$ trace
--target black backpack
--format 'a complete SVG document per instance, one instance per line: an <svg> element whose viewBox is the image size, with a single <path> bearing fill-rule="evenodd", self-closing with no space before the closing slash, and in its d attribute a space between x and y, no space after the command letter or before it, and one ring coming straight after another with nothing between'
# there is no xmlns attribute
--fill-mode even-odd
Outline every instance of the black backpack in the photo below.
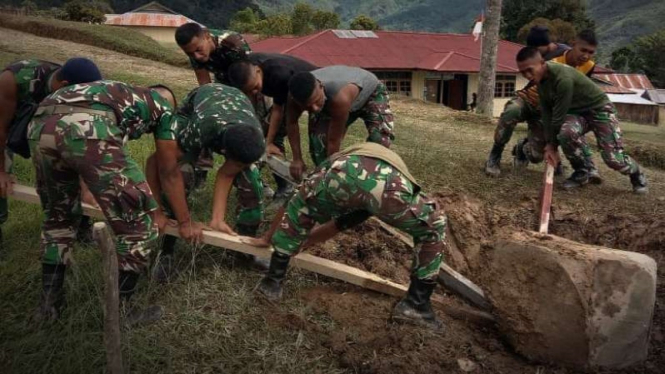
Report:
<svg viewBox="0 0 665 374"><path fill-rule="evenodd" d="M16 112L13 120L11 123L7 137L7 142L6 147L10 149L13 152L27 159L30 159L30 150L27 137L27 129L39 105L37 103L27 102L22 105Z"/></svg>

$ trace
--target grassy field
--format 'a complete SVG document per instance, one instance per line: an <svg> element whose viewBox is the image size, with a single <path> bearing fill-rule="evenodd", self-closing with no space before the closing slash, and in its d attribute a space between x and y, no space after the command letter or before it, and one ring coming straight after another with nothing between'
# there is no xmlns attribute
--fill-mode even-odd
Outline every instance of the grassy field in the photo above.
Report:
<svg viewBox="0 0 665 374"><path fill-rule="evenodd" d="M206 246L195 248L181 244L177 253L178 278L169 285L158 285L143 279L137 301L141 304L156 303L166 307L165 318L157 324L123 331L123 346L126 364L133 373L341 373L362 372L362 368L351 368L333 347L322 343L321 335L342 332L354 334L353 323L340 323L311 301L310 290L321 288L330 291L333 302L355 294L363 303L387 305L397 300L372 293L361 293L353 288L338 292L340 284L307 272L292 271L286 284L284 301L278 306L257 302L250 292L262 275L237 265L225 250ZM102 373L105 365L102 330L100 256L96 248L79 246L66 281L68 306L61 320L50 326L35 326L30 318L38 302L40 289L39 241L41 212L38 206L11 201L9 221L3 226L6 246L0 268L0 373ZM512 174L508 150L504 157L504 176L491 180L482 174L483 163L491 144L493 124L475 116L412 100L400 99L392 103L396 118L396 140L394 148L404 159L426 190L432 192L448 188L496 205L510 207L522 201L537 198L541 182L541 166L532 166L524 173ZM626 212L640 214L665 211L665 169L647 168L651 190L647 197L632 196L628 178L608 170L596 156L606 183L574 192L555 191L555 201L594 214ZM144 84L167 80L181 97L194 85L192 72L125 57L123 65L106 64L101 67L109 78ZM1 29L0 34L12 37L0 39L0 65L19 58L33 57L66 59L70 44L65 44L54 50L49 49L50 39L30 38L35 43L31 51L22 47L22 34L13 34ZM623 124L629 147L665 143L665 129ZM192 197L195 218L206 220L209 216L211 184ZM145 137L129 145L131 154L142 164L153 149L151 138ZM29 161L18 158L15 171L21 183L34 184L34 174ZM360 122L351 127L345 145L363 140L367 133ZM404 328L385 327L397 335L416 334L426 347L427 334ZM557 369L528 366L528 372L563 373ZM436 354L444 355L460 347L443 346ZM82 54L106 53L94 48L83 48ZM403 353L396 344L394 353L398 360ZM525 135L521 126L513 139ZM449 329L459 329L446 318ZM385 317L358 315L358 319ZM445 368L445 372L459 372L456 368ZM507 353L506 360L520 360ZM115 55L103 55L102 60Z"/></svg>

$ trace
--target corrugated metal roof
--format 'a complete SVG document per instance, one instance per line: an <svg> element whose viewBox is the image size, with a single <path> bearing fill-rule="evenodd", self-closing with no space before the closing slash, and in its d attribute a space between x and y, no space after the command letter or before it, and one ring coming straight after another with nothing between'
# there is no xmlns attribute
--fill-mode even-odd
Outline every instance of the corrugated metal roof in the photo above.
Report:
<svg viewBox="0 0 665 374"><path fill-rule="evenodd" d="M160 27L172 27L176 28L186 23L196 22L182 15L161 13L128 12L123 14L107 14L105 25L128 26L137 26Z"/></svg>
<svg viewBox="0 0 665 374"><path fill-rule="evenodd" d="M642 105L656 106L657 104L653 102L643 98L637 94L607 94L607 95L611 102L616 103Z"/></svg>
<svg viewBox="0 0 665 374"><path fill-rule="evenodd" d="M400 70L424 70L444 72L480 72L480 42L474 42L472 34L450 34L388 31L375 31L376 38L363 37L347 38L339 38L340 30L325 30L315 34L303 37L274 37L251 44L253 50L259 52L280 53L292 55L308 61L318 66L327 66L339 64L363 67L367 69ZM508 41L500 41L497 62L497 73L518 73L515 57L522 46Z"/></svg>
<svg viewBox="0 0 665 374"><path fill-rule="evenodd" d="M648 99L658 104L665 104L665 89L655 89L651 90L648 90L641 96Z"/></svg>
<svg viewBox="0 0 665 374"><path fill-rule="evenodd" d="M608 74L594 74L594 76L624 88L633 89L654 89L654 87L648 78L643 74L631 74L612 73Z"/></svg>

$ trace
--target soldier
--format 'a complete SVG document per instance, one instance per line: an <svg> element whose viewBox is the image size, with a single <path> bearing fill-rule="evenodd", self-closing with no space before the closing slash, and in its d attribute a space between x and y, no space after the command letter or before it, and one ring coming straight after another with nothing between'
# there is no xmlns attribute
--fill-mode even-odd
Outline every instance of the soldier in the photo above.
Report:
<svg viewBox="0 0 665 374"><path fill-rule="evenodd" d="M190 59L190 63L195 72L199 85L211 83L210 73L213 74L217 83L229 84L225 74L232 63L246 59L252 51L241 35L233 31L223 30L205 29L196 23L187 23L177 28L175 38L177 43Z"/></svg>
<svg viewBox="0 0 665 374"><path fill-rule="evenodd" d="M442 260L445 235L446 218L436 202L424 194L402 160L397 154L381 145L373 143L363 143L351 147L330 157L322 163L307 177L294 197L289 201L284 214L278 215L270 230L261 238L245 240L251 245L266 247L271 243L274 249L268 273L257 286L257 292L273 302L281 298L283 281L291 257L307 246L326 240L341 231L361 223L373 215L379 219L411 235L417 248L412 267L411 281L406 297L397 304L391 316L395 321L415 323L435 328L441 326L431 307L430 298L434 289ZM314 229L315 224L322 225Z"/></svg>
<svg viewBox="0 0 665 374"><path fill-rule="evenodd" d="M558 148L559 144L574 170L567 182L568 188L580 187L589 182L589 172L582 145L586 133L590 131L594 132L603 159L609 167L625 175L629 175L634 193L643 194L648 192L647 181L638 164L623 151L623 143L615 108L605 93L590 79L572 67L552 62L545 62L536 48L524 47L518 54L516 59L519 69L523 76L538 85L544 132L546 143L545 158L548 163L555 166L559 161Z"/></svg>
<svg viewBox="0 0 665 374"><path fill-rule="evenodd" d="M288 83L292 76L298 73L314 71L316 67L308 62L292 56L276 54L254 53L249 56L248 61L236 62L229 68L228 77L231 85L243 91L248 97L253 98L258 94L272 98L272 105L264 125L266 136L266 149L268 155L285 155L285 150L286 124L284 112L289 92ZM291 185L282 178L274 175L278 188L275 198L283 198L289 196L292 191Z"/></svg>
<svg viewBox="0 0 665 374"><path fill-rule="evenodd" d="M507 103L500 117L495 133L493 146L485 166L485 171L487 175L495 177L500 175L500 162L503 151L510 139L517 124L521 122L528 122L528 136L520 141L513 147L514 165L518 168L525 168L529 162L538 163L543 160L544 139L537 88L531 81L525 88L517 92L515 97ZM544 55L547 60L557 59L578 69L585 74L592 74L594 63L589 60L598 44L592 32L584 31L579 34L575 43L577 47L573 52L567 53L570 49L567 45L550 42L547 28L536 26L531 29L527 39L527 45L537 48ZM587 168L590 174L591 182L597 184L603 182L591 156L592 154L590 147L584 141L581 145L586 156ZM563 173L561 166L557 165L557 174Z"/></svg>
<svg viewBox="0 0 665 374"><path fill-rule="evenodd" d="M264 216L262 188L259 170L255 163L265 153L265 141L258 121L248 98L237 89L219 84L207 84L194 89L186 98L179 109L173 126L175 138L157 141L157 153L149 158L147 166L147 175L153 191L159 197L161 190L170 191L162 204L167 205L157 210L156 215L158 221L165 222L167 215L175 214L179 221L178 211L183 218L188 216L186 197L191 183L188 175L182 176L182 169L192 170L192 164L196 163L202 152L208 154L217 153L225 156L226 160L217 173L215 184L211 228L232 235L255 235ZM159 262L154 274L158 281L168 281L172 268L175 238L166 235ZM238 202L236 208L236 230L232 229L225 221L228 196L233 184L238 190ZM267 268L267 261L252 258L257 267Z"/></svg>
<svg viewBox="0 0 665 374"><path fill-rule="evenodd" d="M151 216L157 205L143 173L124 148L126 141L139 138L143 134L153 132L157 138L172 136L171 125L175 100L171 91L162 86L151 88L134 87L110 80L64 87L47 98L40 105L28 129L28 139L37 176L37 188L45 215L42 227L42 278L43 292L37 318L44 320L58 319L64 304L64 280L66 268L71 262L75 228L82 215L80 190L78 181L81 177L90 189L115 234L119 269L119 290L124 306L135 291L140 272L147 266L151 243L159 234ZM133 308L126 310L129 322L149 321L161 315L161 308L152 308L144 313ZM194 237L199 236L191 222L181 222L181 233Z"/></svg>
<svg viewBox="0 0 665 374"><path fill-rule="evenodd" d="M393 128L393 117L390 107L386 86L372 73L360 68L339 65L319 69L312 72L302 72L293 76L289 83L289 91L290 95L287 106L287 131L294 159L291 165L291 174L296 180L300 179L306 168L301 153L298 119L304 110L309 111L309 123L308 127L310 152L313 162L318 165L331 155L338 152L347 129L357 118L362 118L369 134L367 140L389 147L394 139Z"/></svg>
<svg viewBox="0 0 665 374"><path fill-rule="evenodd" d="M6 195L12 193L12 187L14 180L12 176L13 153L6 146L10 130L20 122L26 124L30 121L34 107L42 101L49 94L63 87L73 84L84 83L98 80L102 78L98 68L92 61L84 58L71 58L63 66L50 62L38 60L24 60L13 63L6 67L0 74L0 225L4 224L8 217L8 211ZM90 220L86 216L79 228L79 239L86 241L89 237L91 226ZM85 184L81 183L85 203L96 204ZM2 231L0 227L0 248L2 244Z"/></svg>

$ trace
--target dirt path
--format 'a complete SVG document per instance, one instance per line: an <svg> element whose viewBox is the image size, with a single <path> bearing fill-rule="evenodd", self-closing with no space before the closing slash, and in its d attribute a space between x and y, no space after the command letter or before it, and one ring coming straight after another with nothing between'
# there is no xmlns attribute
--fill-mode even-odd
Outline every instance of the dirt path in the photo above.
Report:
<svg viewBox="0 0 665 374"><path fill-rule="evenodd" d="M121 75L130 74L144 76L157 76L161 81L180 86L192 86L196 84L194 74L189 70L145 59L133 57L105 49L66 41L39 37L31 34L0 28L0 54L16 55L16 59L27 55L42 59L64 62L68 58L72 56L80 56L93 59L105 74Z"/></svg>

